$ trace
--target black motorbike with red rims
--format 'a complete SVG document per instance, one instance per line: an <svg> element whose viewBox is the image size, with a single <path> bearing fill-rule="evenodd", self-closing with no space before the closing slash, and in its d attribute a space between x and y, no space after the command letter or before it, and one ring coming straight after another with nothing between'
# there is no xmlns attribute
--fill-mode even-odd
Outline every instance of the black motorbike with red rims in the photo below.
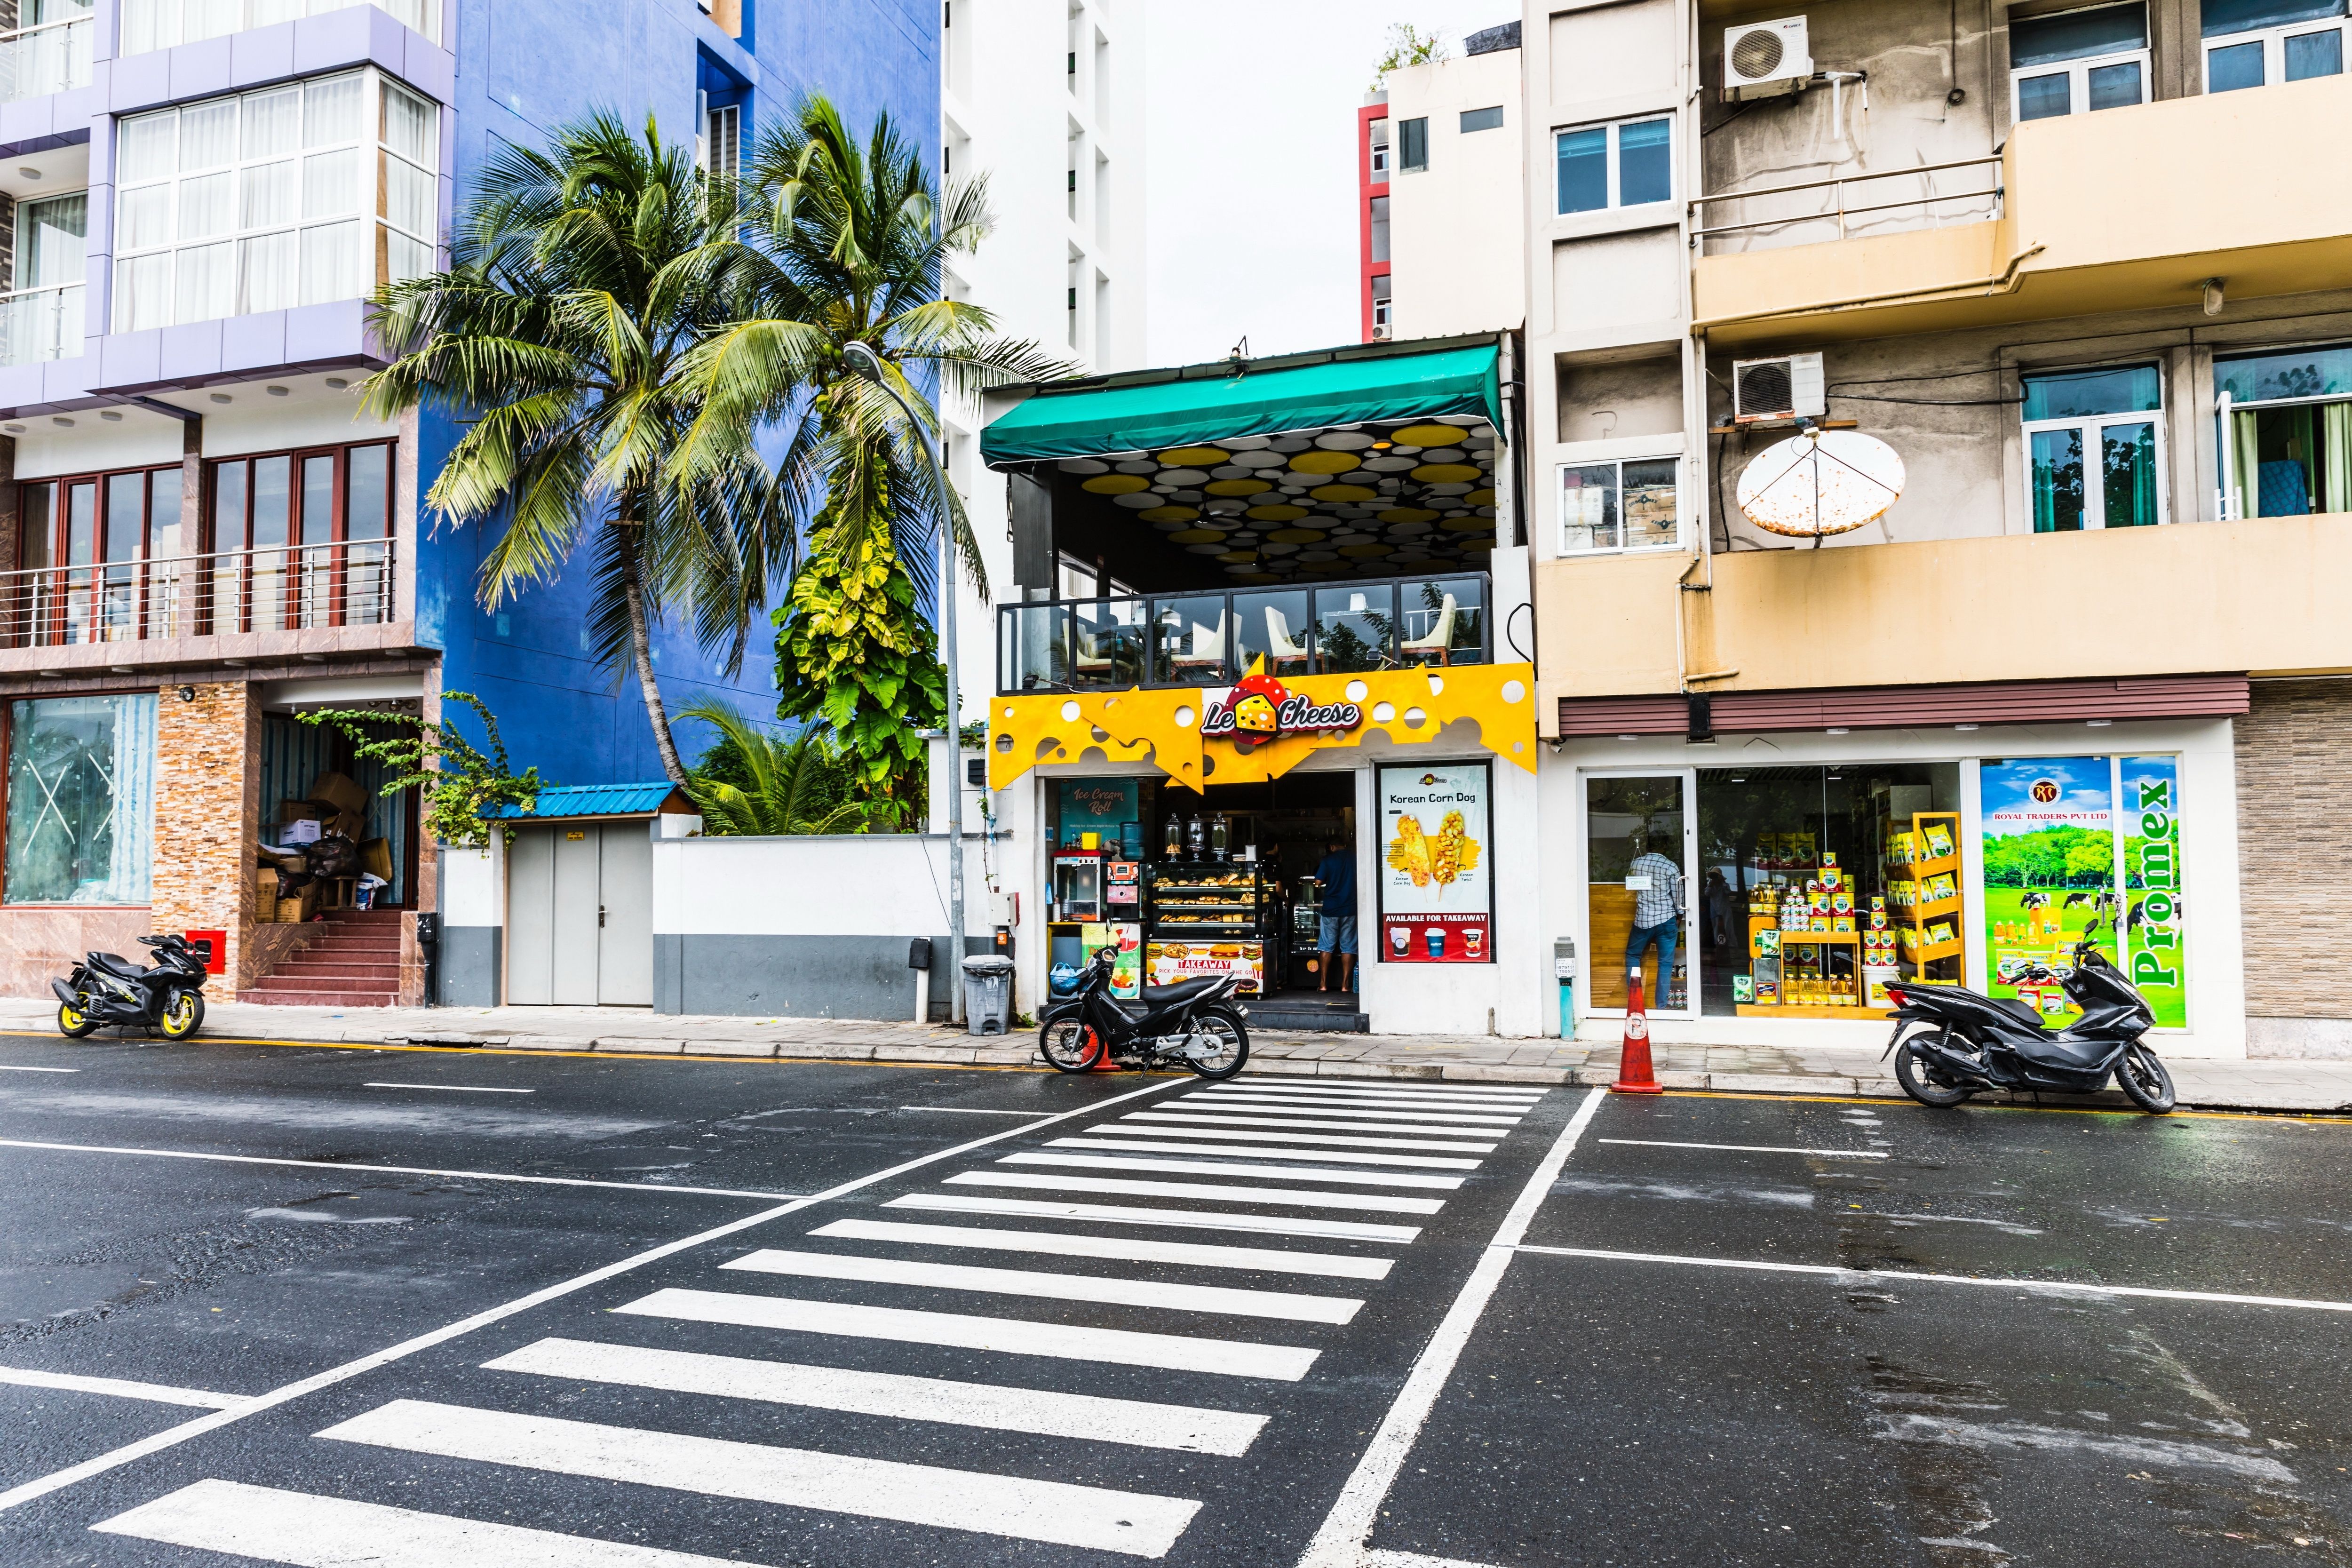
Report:
<svg viewBox="0 0 2352 1568"><path fill-rule="evenodd" d="M1091 1072L1107 1062L1133 1071L1178 1067L1210 1079L1228 1079L1241 1071L1249 1053L1245 1008L1235 999L1242 979L1230 973L1162 987L1142 986L1139 1005L1126 1004L1113 994L1111 984L1118 949L1106 945L1081 973L1074 994L1045 1013L1040 1030L1040 1049L1047 1063L1066 1073Z"/></svg>

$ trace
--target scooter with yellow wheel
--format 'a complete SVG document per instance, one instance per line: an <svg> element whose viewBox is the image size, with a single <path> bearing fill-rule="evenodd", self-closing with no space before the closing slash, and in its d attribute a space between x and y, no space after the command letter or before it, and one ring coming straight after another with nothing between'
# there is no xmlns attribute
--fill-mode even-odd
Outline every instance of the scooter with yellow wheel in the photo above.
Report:
<svg viewBox="0 0 2352 1568"><path fill-rule="evenodd" d="M115 954L91 951L67 978L50 983L59 1003L58 1021L61 1034L72 1038L84 1038L102 1026L114 1025L144 1027L175 1042L195 1035L205 1016L204 985L210 952L176 934L137 939L155 951L156 965L142 966Z"/></svg>

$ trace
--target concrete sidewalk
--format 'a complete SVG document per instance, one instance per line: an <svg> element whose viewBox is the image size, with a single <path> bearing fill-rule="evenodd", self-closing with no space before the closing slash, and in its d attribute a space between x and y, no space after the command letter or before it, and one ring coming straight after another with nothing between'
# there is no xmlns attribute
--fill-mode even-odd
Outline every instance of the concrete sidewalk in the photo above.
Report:
<svg viewBox="0 0 2352 1568"><path fill-rule="evenodd" d="M214 1038L489 1047L556 1051L1013 1066L1038 1064L1034 1034L982 1039L947 1026L859 1020L665 1016L635 1008L334 1009L231 1004L209 1008L203 1034ZM1249 1073L1270 1075L1602 1084L1615 1077L1619 1051L1612 1044L1473 1036L1381 1036L1254 1031ZM1898 1098L1901 1092L1877 1050L1845 1047L1668 1045L1654 1047L1657 1077L1664 1087L1733 1092ZM2352 1060L2174 1060L2168 1061L2183 1107L2352 1113ZM55 1028L55 1005L29 999L0 999L0 1030L47 1032ZM2050 1103L2126 1105L2119 1092L2092 1097L2048 1097Z"/></svg>

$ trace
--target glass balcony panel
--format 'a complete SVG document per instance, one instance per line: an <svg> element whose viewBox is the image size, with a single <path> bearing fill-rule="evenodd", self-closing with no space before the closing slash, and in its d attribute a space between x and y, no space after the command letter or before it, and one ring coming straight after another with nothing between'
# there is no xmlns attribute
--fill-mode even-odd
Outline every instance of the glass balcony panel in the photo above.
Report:
<svg viewBox="0 0 2352 1568"><path fill-rule="evenodd" d="M81 356L85 339L84 285L77 283L61 287L26 289L0 296L0 365L15 366Z"/></svg>
<svg viewBox="0 0 2352 1568"><path fill-rule="evenodd" d="M1071 657L1066 685L1077 689L1126 689L1141 684L1146 662L1147 601L1135 598L1081 602L1072 606Z"/></svg>
<svg viewBox="0 0 2352 1568"><path fill-rule="evenodd" d="M0 573L0 647L20 648L388 624L395 617L394 541L383 540L180 556L163 554L151 546L176 542L176 528L152 535L150 552L115 560L118 503L126 521L136 511L137 488L126 488L121 502L109 497L108 560ZM68 542L75 563L89 553L77 531ZM87 509L90 493L69 496L69 509ZM68 522L76 528L84 521L82 510L72 510ZM95 486L78 483L73 491L95 493Z"/></svg>
<svg viewBox="0 0 2352 1568"><path fill-rule="evenodd" d="M1052 604L1013 605L1000 613L1000 691L1055 690L1067 683L1070 660L1069 632L1071 618L1067 605Z"/></svg>
<svg viewBox="0 0 2352 1568"><path fill-rule="evenodd" d="M86 5L52 7L61 20L49 20L0 35L0 101L16 101L89 85L92 76L93 22Z"/></svg>
<svg viewBox="0 0 2352 1568"><path fill-rule="evenodd" d="M1231 640L1225 595L1219 594L1159 597L1152 599L1152 681L1158 684L1213 686L1230 683L1234 677L1228 650Z"/></svg>
<svg viewBox="0 0 2352 1568"><path fill-rule="evenodd" d="M1316 589L1314 595L1315 612L1314 668L1318 673L1372 671L1395 666L1395 585L1390 582Z"/></svg>
<svg viewBox="0 0 2352 1568"><path fill-rule="evenodd" d="M1263 658L1266 672L1276 676L1308 673L1312 620L1309 594L1306 589L1267 589L1236 592L1233 596L1234 622L1236 637L1234 658L1237 672L1245 674Z"/></svg>
<svg viewBox="0 0 2352 1568"><path fill-rule="evenodd" d="M1486 663L1485 643L1486 614L1484 581L1476 576L1401 584L1402 606L1399 618L1399 656L1403 661L1423 664Z"/></svg>

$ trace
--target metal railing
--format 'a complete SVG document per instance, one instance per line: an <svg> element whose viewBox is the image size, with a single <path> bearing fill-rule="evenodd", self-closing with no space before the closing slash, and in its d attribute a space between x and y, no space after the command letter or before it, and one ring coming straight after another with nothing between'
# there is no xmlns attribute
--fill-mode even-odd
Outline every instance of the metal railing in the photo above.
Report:
<svg viewBox="0 0 2352 1568"><path fill-rule="evenodd" d="M1426 578L1365 580L1018 604L999 609L999 693L1229 686L1260 660L1275 677L1491 662L1491 581L1486 574L1452 574Z"/></svg>
<svg viewBox="0 0 2352 1568"><path fill-rule="evenodd" d="M373 540L304 546L270 546L203 555L29 569L0 574L0 648L26 648L387 624L396 617L394 542Z"/></svg>
<svg viewBox="0 0 2352 1568"><path fill-rule="evenodd" d="M85 347L85 284L76 283L0 293L0 366L17 366L80 356Z"/></svg>
<svg viewBox="0 0 2352 1568"><path fill-rule="evenodd" d="M0 102L15 101L89 85L92 79L93 19L87 15L0 34Z"/></svg>
<svg viewBox="0 0 2352 1568"><path fill-rule="evenodd" d="M2003 156L1999 153L1985 156L1699 196L1689 201L1689 239L1694 249L1712 237L1834 222L1837 239L1849 238L1853 217L1917 209L1933 226L1945 216L1927 209L1956 202L1990 202L1987 212L1968 214L1970 222L1999 216L2005 193L1998 173ZM1852 204L1847 198L1847 186L1905 178L1925 179L1955 170L1994 169L1993 182L1985 189L1946 193L1932 191L1895 200ZM1705 225L1706 208L1738 202L1762 201L1813 191L1828 191L1828 205L1776 212L1775 216L1735 223Z"/></svg>

